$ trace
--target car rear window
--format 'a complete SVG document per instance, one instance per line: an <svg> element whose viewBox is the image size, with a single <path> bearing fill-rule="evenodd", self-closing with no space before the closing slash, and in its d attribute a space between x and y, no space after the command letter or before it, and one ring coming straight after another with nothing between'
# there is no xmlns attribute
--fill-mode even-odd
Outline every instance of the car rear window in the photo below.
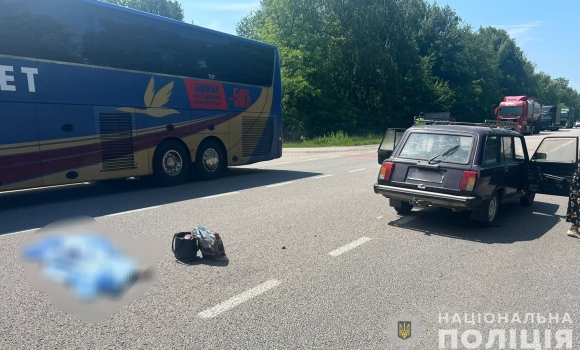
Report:
<svg viewBox="0 0 580 350"><path fill-rule="evenodd" d="M448 134L432 133L411 133L406 141L399 155L400 158L416 159L421 160L428 160L438 156L435 160L449 163L468 164L470 158L473 142L473 137L469 136ZM443 156L441 155L450 150L451 152ZM454 152L452 149L458 146L459 146Z"/></svg>

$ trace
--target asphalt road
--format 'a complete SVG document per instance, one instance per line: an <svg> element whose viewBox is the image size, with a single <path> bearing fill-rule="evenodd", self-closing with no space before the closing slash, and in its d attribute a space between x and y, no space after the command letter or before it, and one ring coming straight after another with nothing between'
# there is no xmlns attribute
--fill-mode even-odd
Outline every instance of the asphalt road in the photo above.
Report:
<svg viewBox="0 0 580 350"><path fill-rule="evenodd" d="M395 349L406 342L398 339L393 320L405 313L414 319L411 340L421 349L438 349L440 329L459 328L459 335L470 327L483 333L482 350L492 328L506 329L509 349L509 329L528 330L531 342L533 329L542 329L540 340L545 345L543 329L573 329L573 349L579 346L580 279L577 260L580 241L567 237L565 217L567 198L539 195L531 207L521 207L518 202L503 206L495 228L476 228L464 214L432 208L417 210L407 217L398 216L386 199L372 192L378 172L376 146L343 148L285 150L282 159L230 170L225 178L211 182L192 182L173 188L154 188L133 180L121 188L90 185L0 195L0 349L110 349L127 348L154 349ZM104 322L90 325L53 307L46 295L31 288L16 255L21 243L33 230L59 220L84 214L133 238L152 233L167 242L154 286L140 298L126 306ZM226 264L200 262L190 266L176 263L170 248L173 233L191 229L199 224L221 233L230 262ZM569 316L574 324L465 324L464 314L483 314L519 315L523 323L526 313ZM528 137L528 148L534 148L544 136L579 135L580 131L568 130ZM439 315L459 313L462 324L439 324ZM459 337L457 349L466 348ZM552 336L552 349L558 341Z"/></svg>

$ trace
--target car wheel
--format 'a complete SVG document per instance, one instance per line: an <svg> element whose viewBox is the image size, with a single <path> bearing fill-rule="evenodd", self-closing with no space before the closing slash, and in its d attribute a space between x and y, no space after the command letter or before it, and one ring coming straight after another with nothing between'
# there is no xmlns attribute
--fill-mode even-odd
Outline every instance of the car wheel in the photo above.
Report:
<svg viewBox="0 0 580 350"><path fill-rule="evenodd" d="M224 153L220 145L214 140L209 139L203 142L200 146L196 154L195 171L197 176L203 180L211 180L217 178L223 171L226 166Z"/></svg>
<svg viewBox="0 0 580 350"><path fill-rule="evenodd" d="M524 197L520 198L520 204L523 206L530 206L533 204L535 197L535 193L533 192Z"/></svg>
<svg viewBox="0 0 580 350"><path fill-rule="evenodd" d="M174 140L168 140L161 143L155 152L153 163L154 174L158 182L163 186L171 186L183 183L187 178L191 164L189 152L182 144Z"/></svg>
<svg viewBox="0 0 580 350"><path fill-rule="evenodd" d="M498 195L495 192L492 197L488 203L485 209L485 218L483 222L482 223L484 227L489 227L493 225L495 223L497 215L499 210L499 206L500 204Z"/></svg>
<svg viewBox="0 0 580 350"><path fill-rule="evenodd" d="M398 214L405 215L411 213L413 207L414 206L407 202L401 202L401 206L398 206L394 207Z"/></svg>

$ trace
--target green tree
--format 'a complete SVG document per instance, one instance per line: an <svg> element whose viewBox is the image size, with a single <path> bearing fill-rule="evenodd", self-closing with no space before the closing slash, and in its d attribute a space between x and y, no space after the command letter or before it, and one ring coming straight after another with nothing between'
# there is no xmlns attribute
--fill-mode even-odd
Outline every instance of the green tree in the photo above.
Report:
<svg viewBox="0 0 580 350"><path fill-rule="evenodd" d="M284 96L283 100L285 136L291 139L303 136L317 136L334 131L342 130L350 133L383 132L385 127L409 126L413 117L421 111L430 112L450 111L455 119L465 121L481 121L494 118L493 111L505 95L527 95L572 106L578 106L579 98L578 92L570 88L566 79L554 79L543 73L536 73L534 65L526 59L523 52L505 30L491 27L474 29L463 21L449 6L442 7L424 0L261 0L259 9L242 19L237 26L237 35L278 45L281 54Z"/></svg>
<svg viewBox="0 0 580 350"><path fill-rule="evenodd" d="M184 11L180 3L176 0L103 0L105 1L114 4L150 13L181 21L184 19Z"/></svg>

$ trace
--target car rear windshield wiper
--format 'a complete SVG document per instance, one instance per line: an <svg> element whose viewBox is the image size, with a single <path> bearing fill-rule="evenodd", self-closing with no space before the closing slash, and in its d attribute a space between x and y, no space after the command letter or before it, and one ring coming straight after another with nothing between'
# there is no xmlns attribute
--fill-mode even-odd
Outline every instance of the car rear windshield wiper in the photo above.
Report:
<svg viewBox="0 0 580 350"><path fill-rule="evenodd" d="M459 149L460 145L457 145L449 149L443 153L435 156L430 159L429 158L428 164L431 164L432 161L439 157L446 156L450 155L458 149Z"/></svg>

